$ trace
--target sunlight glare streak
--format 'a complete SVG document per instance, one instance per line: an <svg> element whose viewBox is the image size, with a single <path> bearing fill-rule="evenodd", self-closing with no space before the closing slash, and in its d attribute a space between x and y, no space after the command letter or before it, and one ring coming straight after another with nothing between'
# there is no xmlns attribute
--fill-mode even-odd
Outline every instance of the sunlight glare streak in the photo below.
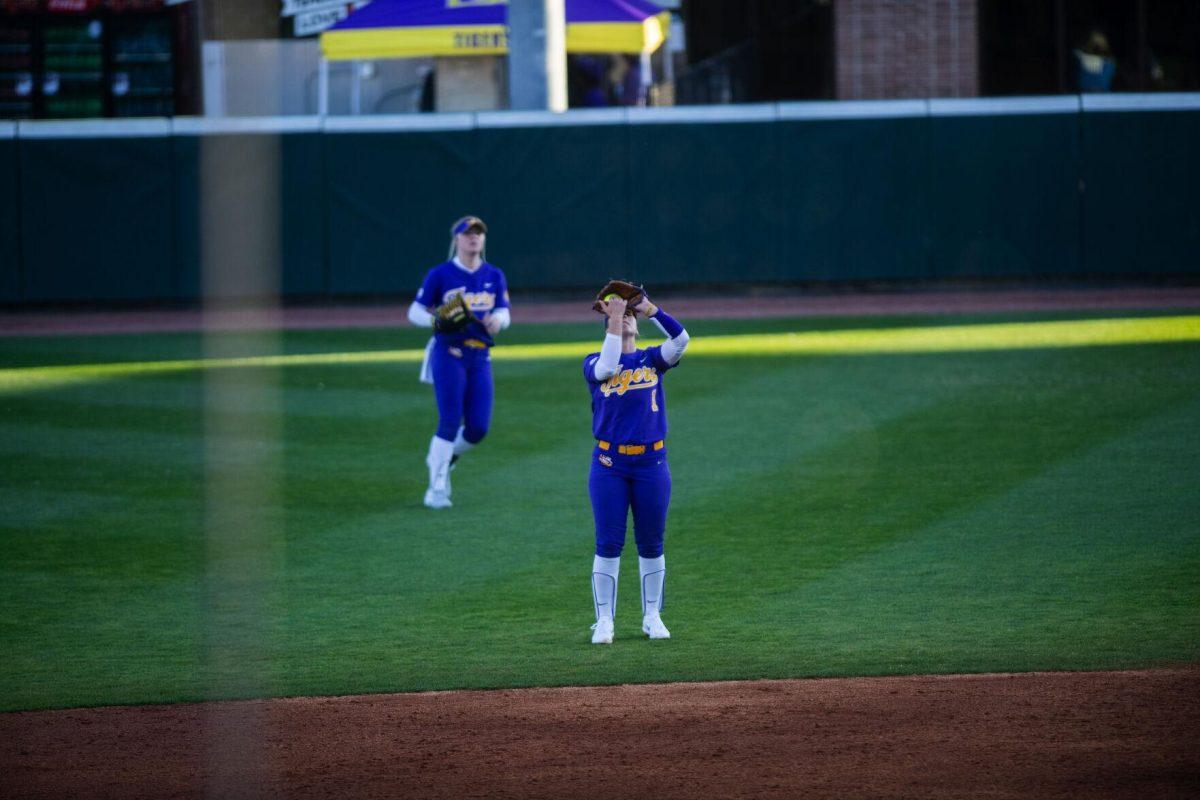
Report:
<svg viewBox="0 0 1200 800"><path fill-rule="evenodd" d="M1200 315L1104 319L772 333L743 334L697 337L687 349L688 358L720 356L825 356L957 352L1130 345L1200 341ZM0 370L0 394L36 391L89 382L206 369L417 363L423 358L423 349L282 355L252 357L48 366ZM525 361L580 358L598 349L598 342L574 342L497 346L492 357L499 361Z"/></svg>

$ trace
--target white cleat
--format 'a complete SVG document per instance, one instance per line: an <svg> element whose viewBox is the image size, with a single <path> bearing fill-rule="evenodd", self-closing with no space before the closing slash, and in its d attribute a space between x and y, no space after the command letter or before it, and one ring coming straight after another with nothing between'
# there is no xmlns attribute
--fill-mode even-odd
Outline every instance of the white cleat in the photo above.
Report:
<svg viewBox="0 0 1200 800"><path fill-rule="evenodd" d="M670 639L670 633L663 623L660 616L656 613L644 615L642 627L644 633L651 639Z"/></svg>
<svg viewBox="0 0 1200 800"><path fill-rule="evenodd" d="M452 504L448 493L444 491L439 491L431 488L426 491L424 498L424 506L435 509L450 508Z"/></svg>
<svg viewBox="0 0 1200 800"><path fill-rule="evenodd" d="M613 640L613 620L608 617L601 617L592 627L593 632L591 640L591 644L611 644Z"/></svg>

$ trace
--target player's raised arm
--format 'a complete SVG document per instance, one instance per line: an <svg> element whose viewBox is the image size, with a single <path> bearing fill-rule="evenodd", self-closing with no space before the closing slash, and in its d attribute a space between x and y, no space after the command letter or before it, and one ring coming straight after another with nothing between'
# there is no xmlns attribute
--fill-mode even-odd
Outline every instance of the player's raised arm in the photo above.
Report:
<svg viewBox="0 0 1200 800"><path fill-rule="evenodd" d="M635 307L638 311L654 322L668 339L661 347L661 354L664 360L672 366L678 363L687 347L690 337L680 322L650 301L648 297L643 296Z"/></svg>
<svg viewBox="0 0 1200 800"><path fill-rule="evenodd" d="M607 317L605 338L600 352L600 356L594 366L594 376L596 380L603 381L615 374L619 367L619 361L622 350L623 330L623 322L627 305L626 301L619 297L614 297L609 301L601 301L603 312Z"/></svg>

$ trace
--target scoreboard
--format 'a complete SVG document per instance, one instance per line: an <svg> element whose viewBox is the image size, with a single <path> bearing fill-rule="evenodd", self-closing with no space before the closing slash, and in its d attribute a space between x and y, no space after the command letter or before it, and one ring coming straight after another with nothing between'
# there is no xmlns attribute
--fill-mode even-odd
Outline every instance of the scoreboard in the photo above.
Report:
<svg viewBox="0 0 1200 800"><path fill-rule="evenodd" d="M190 99L193 94L180 85L194 79L194 58L189 58L186 31L191 21L191 7L167 0L0 0L0 118L10 119L168 116L191 111L180 107L180 94Z"/></svg>

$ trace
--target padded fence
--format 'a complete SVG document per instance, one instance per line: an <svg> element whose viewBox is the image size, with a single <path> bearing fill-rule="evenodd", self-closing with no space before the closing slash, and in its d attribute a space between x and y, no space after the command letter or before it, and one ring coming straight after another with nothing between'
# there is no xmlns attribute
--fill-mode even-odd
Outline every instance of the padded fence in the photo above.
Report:
<svg viewBox="0 0 1200 800"><path fill-rule="evenodd" d="M653 284L719 283L761 281L784 275L787 267L774 262L772 219L776 214L780 186L771 166L779 160L774 124L729 123L713 125L646 125L630 127L629 258L628 271L641 280Z"/></svg>
<svg viewBox="0 0 1200 800"><path fill-rule="evenodd" d="M207 282L208 294L225 298L239 298L251 293L243 280L250 271L264 267L257 259L271 258L273 271L279 271L279 290L286 296L321 296L328 293L323 145L318 132L259 133L231 132L216 134L190 134L173 136L174 203L176 299L196 299L205 288L201 273L206 257L205 247L220 241L220 255L238 261L223 271L222 279ZM265 199L271 204L252 215L238 212ZM265 230L244 230L245 225L262 224L261 215L267 215ZM207 214L200 192L209 190ZM269 187L278 186L278 193L264 192L263 180Z"/></svg>
<svg viewBox="0 0 1200 800"><path fill-rule="evenodd" d="M1200 97L1191 94L860 103L808 103L735 107L609 110L561 115L508 113L244 121L198 120L18 124L15 139L0 130L0 300L9 305L67 301L195 301L205 289L237 299L244 291L236 276L261 267L259 251L236 242L261 240L278 260L278 290L287 298L411 297L427 268L445 258L450 221L469 212L489 221L489 255L518 290L584 288L612 276L629 276L657 286L1010 278L1019 279L1200 275L1200 216L1190 191L1200 178ZM207 242L227 241L228 281L203 281ZM242 212L265 195L276 204L267 217Z"/></svg>
<svg viewBox="0 0 1200 800"><path fill-rule="evenodd" d="M0 303L11 303L17 301L21 295L19 224L18 146L15 136L15 126L9 125L5 130L4 123L0 123Z"/></svg>
<svg viewBox="0 0 1200 800"><path fill-rule="evenodd" d="M19 178L21 274L22 301L133 301L174 298L176 273L173 262L171 139L165 135L134 136L121 135L101 138L22 138L19 142Z"/></svg>
<svg viewBox="0 0 1200 800"><path fill-rule="evenodd" d="M476 132L477 195L464 199L449 219L463 213L477 214L489 223L488 255L504 268L511 285L519 287L584 286L601 276L605 278L630 272L630 216L632 212L628 132L625 125L572 126L482 129ZM444 234L448 223L442 219L432 230ZM436 255L426 243L415 253ZM422 275L429 265L418 260L415 266ZM433 241L445 247L448 236Z"/></svg>
<svg viewBox="0 0 1200 800"><path fill-rule="evenodd" d="M777 127L779 158L771 169L779 184L779 201L767 239L772 252L771 262L779 279L797 281L848 281L878 279L924 279L930 277L929 246L930 159L928 146L929 120L925 118L884 118L852 120L809 120L781 122Z"/></svg>
<svg viewBox="0 0 1200 800"><path fill-rule="evenodd" d="M327 175L326 200L329 218L330 293L335 296L371 294L415 294L426 269L446 258L450 225L458 217L470 212L489 219L483 210L469 211L478 200L478 183L474 131L390 132L326 134L324 144ZM505 250L498 261L502 266L511 250Z"/></svg>
<svg viewBox="0 0 1200 800"><path fill-rule="evenodd" d="M1083 225L1080 250L1087 272L1103 275L1174 276L1200 274L1200 203L1195 196L1200 183L1200 111L1136 111L1099 105L1082 116L1083 181Z"/></svg>
<svg viewBox="0 0 1200 800"><path fill-rule="evenodd" d="M1078 276L1084 271L1078 248L1080 189L1079 114L1052 112L1036 114L958 116L952 104L942 116L933 116L928 133L931 261L931 278L1037 278Z"/></svg>

